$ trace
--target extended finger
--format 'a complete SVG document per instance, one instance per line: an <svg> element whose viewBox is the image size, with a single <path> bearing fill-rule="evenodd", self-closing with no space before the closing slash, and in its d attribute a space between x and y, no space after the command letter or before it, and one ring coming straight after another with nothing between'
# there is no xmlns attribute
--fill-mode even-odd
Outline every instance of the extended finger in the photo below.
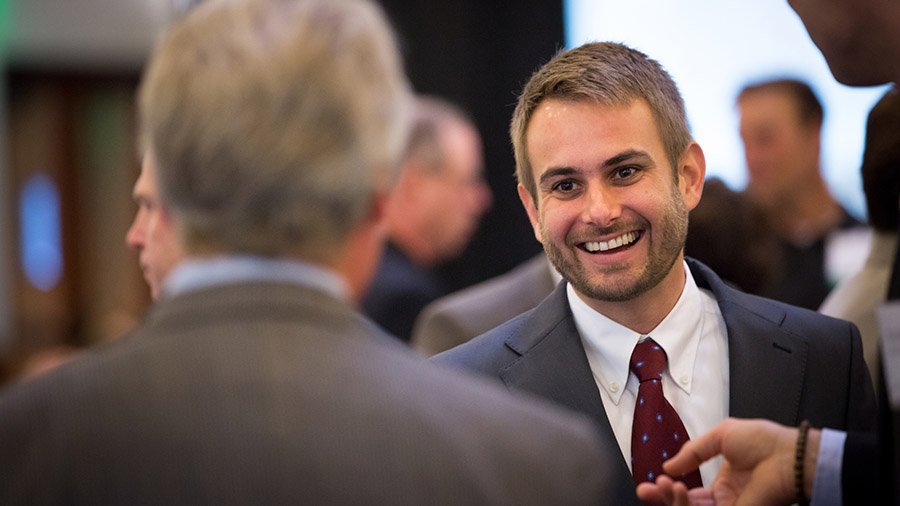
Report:
<svg viewBox="0 0 900 506"><path fill-rule="evenodd" d="M709 432L685 443L677 454L670 459L663 463L663 468L666 473L672 475L681 475L696 469L704 462L721 453L722 443L722 438L729 420L728 419L718 424Z"/></svg>
<svg viewBox="0 0 900 506"><path fill-rule="evenodd" d="M637 490L638 497L645 501L670 505L674 504L674 495L673 488L674 482L668 476L662 475L657 478L656 482L645 482L638 485Z"/></svg>

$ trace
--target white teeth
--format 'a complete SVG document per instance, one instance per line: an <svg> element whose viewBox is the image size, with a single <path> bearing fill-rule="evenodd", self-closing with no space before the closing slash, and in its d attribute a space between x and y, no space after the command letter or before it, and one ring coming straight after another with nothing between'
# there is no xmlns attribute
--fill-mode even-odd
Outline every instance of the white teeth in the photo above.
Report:
<svg viewBox="0 0 900 506"><path fill-rule="evenodd" d="M638 237L637 232L629 232L608 241L586 242L585 245L585 249L590 252L605 251L621 247L621 246L630 244L636 241Z"/></svg>

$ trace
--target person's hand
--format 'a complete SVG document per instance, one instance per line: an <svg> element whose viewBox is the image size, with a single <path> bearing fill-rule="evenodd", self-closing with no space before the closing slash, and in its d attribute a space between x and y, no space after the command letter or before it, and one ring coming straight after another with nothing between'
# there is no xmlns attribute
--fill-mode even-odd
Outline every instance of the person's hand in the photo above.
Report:
<svg viewBox="0 0 900 506"><path fill-rule="evenodd" d="M711 490L703 488L688 489L684 483L673 481L668 475L660 475L655 483L645 482L638 485L637 490L638 497L646 503L674 506L714 506L715 502Z"/></svg>
<svg viewBox="0 0 900 506"><path fill-rule="evenodd" d="M730 505L780 504L789 505L797 499L794 481L794 463L798 431L766 420L748 420L726 419L708 433L686 443L674 457L662 465L668 475L677 476L697 468L701 463L721 453L725 458L717 478L705 489L687 490L682 483L672 483L671 479L660 477L656 483L638 487L638 495L643 499L674 505L703 504ZM810 430L806 457L806 495L810 491L818 449L819 431Z"/></svg>

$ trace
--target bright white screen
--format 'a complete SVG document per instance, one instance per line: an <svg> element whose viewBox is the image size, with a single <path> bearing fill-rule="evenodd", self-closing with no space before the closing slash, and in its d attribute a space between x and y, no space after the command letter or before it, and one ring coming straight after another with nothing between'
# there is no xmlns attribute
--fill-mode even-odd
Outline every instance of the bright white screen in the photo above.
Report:
<svg viewBox="0 0 900 506"><path fill-rule="evenodd" d="M719 176L737 190L746 185L746 169L739 135L735 101L738 92L747 82L780 77L798 78L811 84L825 107L822 149L823 171L833 193L852 214L862 218L865 213L859 172L867 112L883 92L884 88L850 88L835 81L821 55L808 36L800 20L784 0L565 0L566 47L575 47L585 42L607 40L621 42L644 52L661 63L675 79L685 99L693 134L706 153L708 175Z"/></svg>

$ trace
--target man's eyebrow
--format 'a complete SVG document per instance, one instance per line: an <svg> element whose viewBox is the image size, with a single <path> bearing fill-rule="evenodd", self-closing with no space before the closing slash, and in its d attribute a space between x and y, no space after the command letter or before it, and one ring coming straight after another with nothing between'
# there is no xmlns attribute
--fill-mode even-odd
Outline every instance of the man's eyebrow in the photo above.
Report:
<svg viewBox="0 0 900 506"><path fill-rule="evenodd" d="M541 174L539 181L542 186L549 180L558 177L569 176L578 172L575 168L566 166L561 167L554 167L547 170Z"/></svg>
<svg viewBox="0 0 900 506"><path fill-rule="evenodd" d="M621 164L627 161L637 160L647 162L653 160L647 152L639 150L629 149L610 158L604 161L602 165L604 167L608 167Z"/></svg>

